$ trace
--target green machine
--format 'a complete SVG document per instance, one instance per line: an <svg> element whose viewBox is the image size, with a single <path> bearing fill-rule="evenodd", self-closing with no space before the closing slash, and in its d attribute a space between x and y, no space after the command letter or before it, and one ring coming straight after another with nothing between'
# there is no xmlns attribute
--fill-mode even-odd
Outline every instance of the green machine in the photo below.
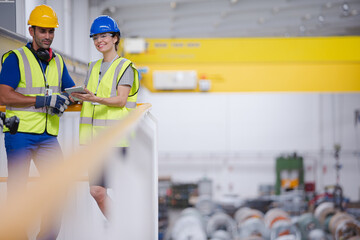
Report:
<svg viewBox="0 0 360 240"><path fill-rule="evenodd" d="M282 192L292 190L304 186L304 176L303 157L297 156L295 152L294 154L286 157L282 156L276 159L276 181L275 192L278 196Z"/></svg>

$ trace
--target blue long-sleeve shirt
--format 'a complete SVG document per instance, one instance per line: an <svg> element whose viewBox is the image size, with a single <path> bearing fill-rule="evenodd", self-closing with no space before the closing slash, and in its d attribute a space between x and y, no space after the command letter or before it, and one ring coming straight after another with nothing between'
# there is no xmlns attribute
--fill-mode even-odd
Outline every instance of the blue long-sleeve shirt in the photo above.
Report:
<svg viewBox="0 0 360 240"><path fill-rule="evenodd" d="M0 73L0 84L8 85L14 89L16 89L20 81L20 71L19 66L18 59L15 53L11 53L5 60L2 66L2 69ZM67 88L75 86L75 84L68 72L65 62L64 63L62 79L62 86L61 90L64 91L65 88ZM40 60L44 73L48 65L48 62ZM30 43L26 43L26 47L31 48ZM39 60L37 56L35 54L35 57Z"/></svg>

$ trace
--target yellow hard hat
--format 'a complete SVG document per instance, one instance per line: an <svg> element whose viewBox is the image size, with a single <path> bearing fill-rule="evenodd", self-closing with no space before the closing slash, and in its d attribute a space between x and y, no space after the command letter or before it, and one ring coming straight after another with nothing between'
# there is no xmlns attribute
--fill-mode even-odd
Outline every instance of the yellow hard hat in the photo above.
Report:
<svg viewBox="0 0 360 240"><path fill-rule="evenodd" d="M31 13L28 21L28 25L37 26L47 28L57 28L59 25L57 16L55 12L50 6L44 5L40 5L35 7L33 11Z"/></svg>

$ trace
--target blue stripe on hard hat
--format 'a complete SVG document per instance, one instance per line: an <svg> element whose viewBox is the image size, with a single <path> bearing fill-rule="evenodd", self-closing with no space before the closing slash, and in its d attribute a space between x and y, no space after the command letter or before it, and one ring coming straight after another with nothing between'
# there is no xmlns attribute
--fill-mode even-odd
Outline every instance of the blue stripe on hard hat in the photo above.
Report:
<svg viewBox="0 0 360 240"><path fill-rule="evenodd" d="M93 22L90 31L90 37L91 37L96 34L110 32L119 32L120 34L120 31L116 22L116 21L109 16L105 15L104 15L97 17Z"/></svg>

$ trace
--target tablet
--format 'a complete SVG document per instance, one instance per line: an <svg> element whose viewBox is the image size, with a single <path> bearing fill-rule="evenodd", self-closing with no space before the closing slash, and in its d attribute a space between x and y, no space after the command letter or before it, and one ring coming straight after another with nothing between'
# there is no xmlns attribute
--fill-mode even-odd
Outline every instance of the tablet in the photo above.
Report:
<svg viewBox="0 0 360 240"><path fill-rule="evenodd" d="M86 93L86 91L85 91L83 86L74 86L76 87L69 88L65 88L65 90L68 94L72 95L70 94L74 92L79 93ZM81 100L75 97L71 96L74 100L75 101L81 101Z"/></svg>

